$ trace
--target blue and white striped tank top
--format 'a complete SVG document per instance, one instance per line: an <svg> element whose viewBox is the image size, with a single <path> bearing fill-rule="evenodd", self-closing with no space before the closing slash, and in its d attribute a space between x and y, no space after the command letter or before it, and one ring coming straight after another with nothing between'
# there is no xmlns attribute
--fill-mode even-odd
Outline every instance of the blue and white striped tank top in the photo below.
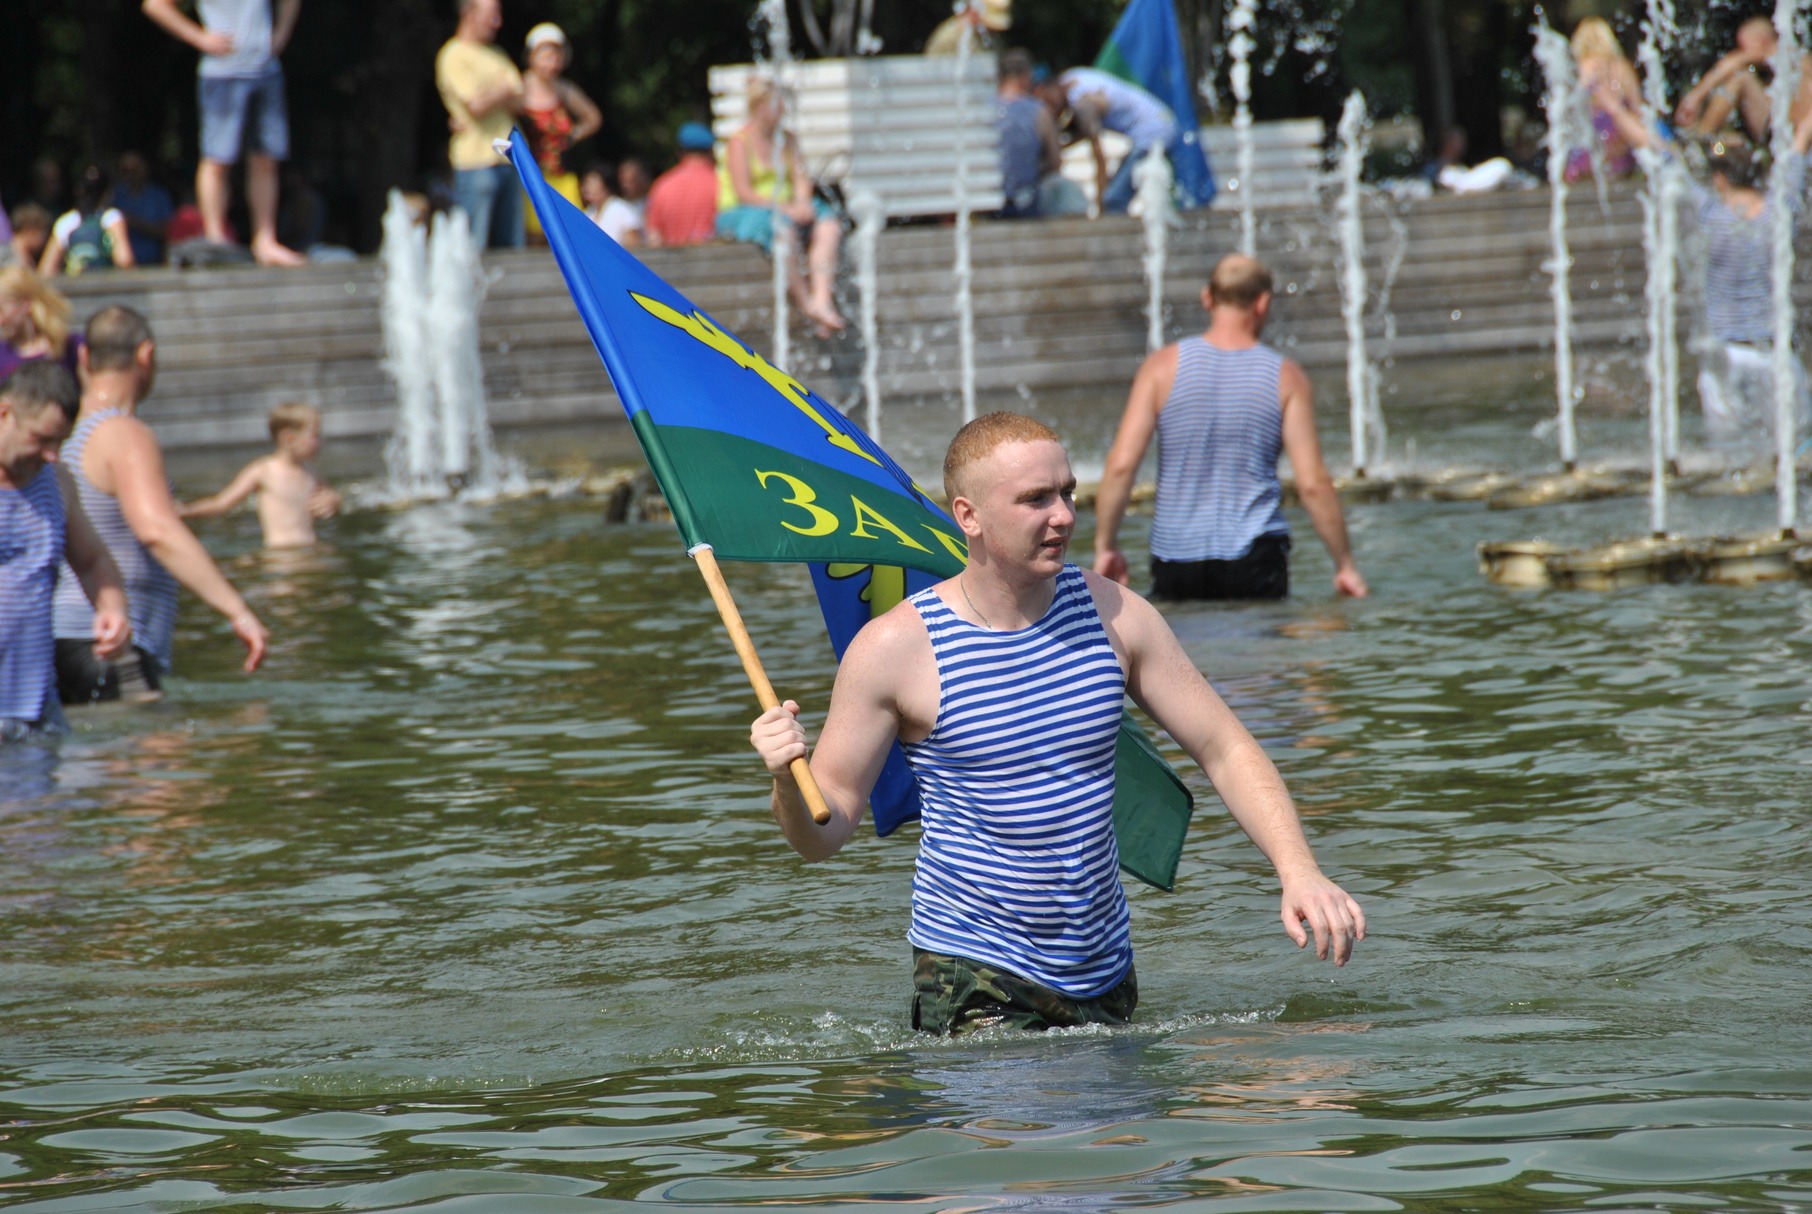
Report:
<svg viewBox="0 0 1812 1214"><path fill-rule="evenodd" d="M85 447L96 425L125 413L121 410L104 410L82 419L64 444L61 459L74 478L82 508L119 568L127 598L134 644L154 656L163 672L170 671L173 632L178 602L178 582L136 537L126 520L117 498L96 488L82 471ZM55 631L59 639L93 639L92 607L71 570L65 564L55 600Z"/></svg>
<svg viewBox="0 0 1812 1214"><path fill-rule="evenodd" d="M914 880L909 942L917 948L992 964L1076 999L1098 996L1122 981L1132 962L1128 908L1117 872L1118 858L1112 820L1115 751L1125 688L1124 672L1101 624L1081 570L1067 564L1048 612L1029 629L995 632L964 621L929 588L911 599L928 629L941 683L936 726L925 740L903 746L920 788L922 833Z"/></svg>
<svg viewBox="0 0 1812 1214"><path fill-rule="evenodd" d="M1282 411L1278 383L1283 358L1263 343L1243 350L1222 350L1197 337L1179 342L1177 371L1171 392L1158 416L1159 468L1156 508L1149 541L1151 555L1167 561L1230 560L1245 556L1259 536L1290 534L1282 509L1277 464L1282 448Z"/></svg>
<svg viewBox="0 0 1812 1214"><path fill-rule="evenodd" d="M62 563L65 538L65 510L55 468L47 463L29 482L19 489L0 489L0 719L39 721L55 685L54 636L52 625L53 595Z"/></svg>

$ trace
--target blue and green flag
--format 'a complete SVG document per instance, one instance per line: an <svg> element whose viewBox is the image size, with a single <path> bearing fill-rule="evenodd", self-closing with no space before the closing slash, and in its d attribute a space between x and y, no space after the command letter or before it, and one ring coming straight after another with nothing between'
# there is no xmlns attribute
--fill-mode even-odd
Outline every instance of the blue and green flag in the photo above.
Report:
<svg viewBox="0 0 1812 1214"><path fill-rule="evenodd" d="M1171 108L1180 134L1169 150L1181 209L1207 206L1217 190L1200 142L1194 87L1189 77L1183 45L1172 0L1132 0L1092 66L1143 88Z"/></svg>
<svg viewBox="0 0 1812 1214"><path fill-rule="evenodd" d="M960 572L967 558L962 532L887 453L828 403L724 329L621 247L545 182L524 138L517 132L509 152L580 312L688 548L707 543L719 559L807 563L833 648L839 660L861 626L915 592ZM1133 876L1164 889L1171 888L1192 805L1191 795L1130 716L1122 724L1116 771L1115 819L1122 866ZM896 743L870 802L877 833L884 836L918 814L918 793L910 769Z"/></svg>

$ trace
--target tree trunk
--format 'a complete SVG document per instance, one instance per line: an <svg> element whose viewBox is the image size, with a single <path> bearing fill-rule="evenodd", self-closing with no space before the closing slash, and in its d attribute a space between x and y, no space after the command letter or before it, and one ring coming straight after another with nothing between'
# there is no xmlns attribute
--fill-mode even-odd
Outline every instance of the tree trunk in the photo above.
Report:
<svg viewBox="0 0 1812 1214"><path fill-rule="evenodd" d="M1455 85L1455 117L1467 132L1469 164L1502 155L1503 49L1511 35L1508 6L1498 3L1474 5L1466 16L1467 28L1463 29Z"/></svg>
<svg viewBox="0 0 1812 1214"><path fill-rule="evenodd" d="M355 196L354 242L359 249L374 250L380 242L382 217L391 188L415 188L419 180L418 147L439 39L450 32L436 5L427 0L388 0L374 7L368 55L349 76L357 112L358 175ZM444 131L445 117L437 111L431 117Z"/></svg>
<svg viewBox="0 0 1812 1214"><path fill-rule="evenodd" d="M1451 60L1441 0L1406 0L1406 17L1415 51L1414 61L1418 114L1422 127L1425 153L1431 156L1438 153L1449 130L1455 125L1456 117Z"/></svg>

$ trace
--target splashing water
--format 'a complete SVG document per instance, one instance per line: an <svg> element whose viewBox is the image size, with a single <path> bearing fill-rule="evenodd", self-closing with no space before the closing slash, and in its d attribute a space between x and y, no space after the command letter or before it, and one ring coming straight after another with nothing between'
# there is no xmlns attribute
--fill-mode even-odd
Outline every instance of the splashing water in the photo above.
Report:
<svg viewBox="0 0 1812 1214"><path fill-rule="evenodd" d="M1659 257L1648 264L1647 273L1657 279L1657 297L1660 302L1660 439L1665 468L1670 471L1678 468L1679 438L1678 268L1680 259L1679 217L1686 186L1683 167L1675 158L1669 157L1660 159L1654 184L1657 207L1656 233ZM1644 36L1637 53L1644 75L1644 100L1658 122L1667 113L1666 75L1662 56L1678 37L1673 0L1647 0Z"/></svg>
<svg viewBox="0 0 1812 1214"><path fill-rule="evenodd" d="M1675 268L1678 257L1677 225L1669 214L1677 209L1677 196L1670 173L1669 157L1651 146L1635 149L1646 180L1639 198L1643 214L1643 245L1645 258L1646 346L1644 365L1649 386L1650 488L1650 532L1659 537L1667 532L1668 416L1671 410L1668 348L1673 330L1669 315L1675 311ZM1662 48L1671 34L1671 7L1663 0L1651 0L1637 59L1644 66L1644 99L1651 124L1663 113L1665 105L1665 79L1661 61ZM1672 385L1677 400L1677 370Z"/></svg>
<svg viewBox="0 0 1812 1214"><path fill-rule="evenodd" d="M1353 471L1362 478L1371 462L1372 445L1381 453L1386 436L1378 394L1378 376L1366 353L1365 310L1368 289L1364 260L1364 237L1362 216L1361 173L1369 142L1366 106L1363 94L1356 90L1345 101L1335 136L1341 188L1336 208L1342 256L1340 285L1347 340L1349 407Z"/></svg>
<svg viewBox="0 0 1812 1214"><path fill-rule="evenodd" d="M500 460L493 443L483 385L478 314L488 283L465 212L457 210L436 217L426 240L399 196L394 194L384 221L385 238L382 255L386 273L383 306L386 366L397 386L398 420L386 450L389 499L434 498L456 494L468 500L490 496L522 477L521 470Z"/></svg>
<svg viewBox="0 0 1812 1214"><path fill-rule="evenodd" d="M859 322L863 345L862 385L866 404L866 430L870 437L881 441L880 420L881 405L878 375L878 238L885 224L885 210L881 199L874 191L863 189L851 194L848 205L850 213L856 222L852 243L860 301Z"/></svg>
<svg viewBox="0 0 1812 1214"><path fill-rule="evenodd" d="M1545 137L1551 201L1549 221L1551 256L1546 268L1550 276L1554 319L1554 341L1558 447L1563 466L1572 471L1577 461L1576 410L1579 392L1575 384L1572 336L1572 301L1569 281L1571 258L1567 234L1567 195L1566 166L1573 149L1597 143L1587 112L1587 101L1575 70L1568 41L1549 26L1544 16L1534 27L1535 53L1546 83L1543 104L1548 129Z"/></svg>
<svg viewBox="0 0 1812 1214"><path fill-rule="evenodd" d="M380 255L383 268L382 319L385 353L384 367L394 381L398 411L397 422L386 451L389 484L392 495L410 494L412 486L427 486L436 479L436 417L432 348L426 331L424 301L427 297L427 233L416 222L401 192L392 189L383 219L383 239Z"/></svg>
<svg viewBox="0 0 1812 1214"><path fill-rule="evenodd" d="M783 151L792 128L791 99L788 88L791 61L790 30L785 0L761 0L756 20L766 29L766 59L757 51L757 63L764 63L782 107L780 120L775 131L772 151L775 175L772 256L773 312L772 365L784 370L790 361L788 287L793 259L793 227L784 214L782 197L792 182Z"/></svg>
<svg viewBox="0 0 1812 1214"><path fill-rule="evenodd" d="M955 58L957 113L957 132L954 180L956 217L954 278L956 286L955 303L959 321L960 377L963 421L967 423L976 418L970 203L968 187L968 69L973 50L973 29L965 22Z"/></svg>
<svg viewBox="0 0 1812 1214"><path fill-rule="evenodd" d="M1233 33L1227 45L1232 61L1229 71L1230 88L1236 103L1233 123L1236 141L1237 187L1241 226L1240 251L1250 256L1256 254L1256 219L1254 207L1252 119L1249 104L1251 92L1250 56L1256 45L1251 33L1256 23L1256 0L1236 0L1227 20L1227 29Z"/></svg>
<svg viewBox="0 0 1812 1214"><path fill-rule="evenodd" d="M450 483L483 492L495 486L496 470L483 386L483 369L480 355L478 312L488 284L480 265L479 252L464 211L454 210L434 218L428 248L428 293L425 326L433 357L433 383L439 405L440 473Z"/></svg>
<svg viewBox="0 0 1812 1214"><path fill-rule="evenodd" d="M1799 84L1801 51L1797 24L1802 0L1777 0L1774 21L1778 39L1770 91L1772 121L1771 149L1774 166L1768 188L1773 249L1773 301L1772 372L1775 405L1777 512L1778 525L1784 534L1793 532L1797 525L1795 454L1800 371L1792 346L1795 316L1792 299L1792 282L1795 263L1794 236L1796 216L1791 205L1788 163L1794 155L1790 108Z"/></svg>
<svg viewBox="0 0 1812 1214"><path fill-rule="evenodd" d="M1169 228L1177 224L1172 196L1173 172L1167 156L1159 149L1153 149L1135 168L1133 174L1137 188L1136 195L1145 236L1144 268L1148 287L1148 350L1156 351L1164 345L1163 293Z"/></svg>

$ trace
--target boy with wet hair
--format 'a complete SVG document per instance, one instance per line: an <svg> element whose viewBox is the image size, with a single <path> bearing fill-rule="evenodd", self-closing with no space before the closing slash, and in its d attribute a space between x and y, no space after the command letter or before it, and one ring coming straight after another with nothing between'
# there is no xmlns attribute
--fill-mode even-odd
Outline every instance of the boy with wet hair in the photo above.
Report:
<svg viewBox="0 0 1812 1214"><path fill-rule="evenodd" d="M224 515L256 491L259 495L257 508L266 548L304 547L315 543L314 519L334 516L340 506L340 495L321 480L309 464L321 447L321 417L316 407L299 401L276 405L269 415L269 430L276 450L248 464L227 487L215 494L181 506L183 517L210 517Z"/></svg>

